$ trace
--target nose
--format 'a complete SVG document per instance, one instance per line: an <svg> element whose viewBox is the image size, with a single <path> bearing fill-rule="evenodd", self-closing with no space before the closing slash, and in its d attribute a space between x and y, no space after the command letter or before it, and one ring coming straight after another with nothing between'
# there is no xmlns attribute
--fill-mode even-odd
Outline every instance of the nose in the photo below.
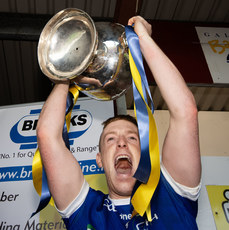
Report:
<svg viewBox="0 0 229 230"><path fill-rule="evenodd" d="M120 148L126 148L127 146L126 138L123 136L121 138L120 136L117 143L117 147Z"/></svg>

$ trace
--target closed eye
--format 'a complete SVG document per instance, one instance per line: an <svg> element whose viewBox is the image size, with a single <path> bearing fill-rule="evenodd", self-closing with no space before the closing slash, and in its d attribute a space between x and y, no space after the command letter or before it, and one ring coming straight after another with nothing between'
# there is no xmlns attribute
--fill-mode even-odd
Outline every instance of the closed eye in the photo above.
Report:
<svg viewBox="0 0 229 230"><path fill-rule="evenodd" d="M132 141L138 141L138 137L136 136L129 136L128 139Z"/></svg>
<svg viewBox="0 0 229 230"><path fill-rule="evenodd" d="M106 138L106 142L110 142L116 139L115 138L114 136L109 136Z"/></svg>
<svg viewBox="0 0 229 230"><path fill-rule="evenodd" d="M111 141L115 139L112 137L111 137L107 139L107 141Z"/></svg>

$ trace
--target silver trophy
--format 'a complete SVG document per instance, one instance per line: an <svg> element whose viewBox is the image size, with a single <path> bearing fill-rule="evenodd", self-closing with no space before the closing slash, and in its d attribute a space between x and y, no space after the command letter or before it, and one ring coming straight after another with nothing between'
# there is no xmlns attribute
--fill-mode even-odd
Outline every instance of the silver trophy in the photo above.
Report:
<svg viewBox="0 0 229 230"><path fill-rule="evenodd" d="M41 33L38 45L38 61L41 69L44 74L51 79L61 81L70 79L72 83L77 85L78 89L86 95L98 100L113 100L124 94L131 84L132 79L129 65L128 48L125 36L125 27L119 24L108 22L94 22L88 14L81 10L73 8L68 8L59 12L51 18L45 26Z"/></svg>

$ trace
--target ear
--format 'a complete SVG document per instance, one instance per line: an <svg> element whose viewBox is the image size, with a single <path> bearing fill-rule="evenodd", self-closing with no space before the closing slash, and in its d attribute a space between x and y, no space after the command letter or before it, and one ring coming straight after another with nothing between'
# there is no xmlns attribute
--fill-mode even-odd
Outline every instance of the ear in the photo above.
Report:
<svg viewBox="0 0 229 230"><path fill-rule="evenodd" d="M101 152L97 153L96 158L96 162L99 168L100 168L104 167L102 166L101 153L99 153Z"/></svg>

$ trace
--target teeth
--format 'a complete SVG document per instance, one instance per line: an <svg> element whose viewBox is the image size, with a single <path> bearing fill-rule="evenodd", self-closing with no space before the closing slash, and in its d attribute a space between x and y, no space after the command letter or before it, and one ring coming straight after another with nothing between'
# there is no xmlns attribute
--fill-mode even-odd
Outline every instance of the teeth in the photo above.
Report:
<svg viewBox="0 0 229 230"><path fill-rule="evenodd" d="M131 164L131 159L126 155L121 155L117 157L115 161L115 164L117 164L120 159L127 159L130 164Z"/></svg>

